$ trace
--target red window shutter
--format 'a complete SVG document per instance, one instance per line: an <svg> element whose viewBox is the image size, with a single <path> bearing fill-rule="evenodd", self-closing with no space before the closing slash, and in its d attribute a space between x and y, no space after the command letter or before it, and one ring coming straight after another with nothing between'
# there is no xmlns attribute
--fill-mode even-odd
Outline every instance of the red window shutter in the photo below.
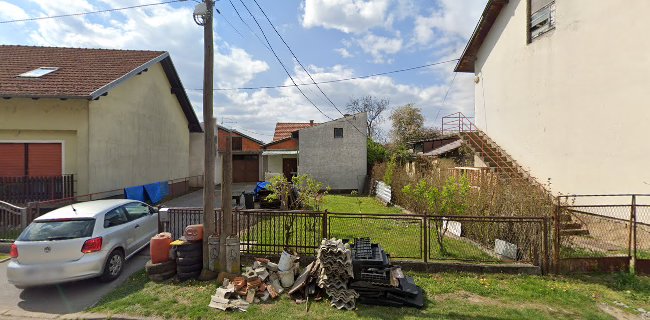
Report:
<svg viewBox="0 0 650 320"><path fill-rule="evenodd" d="M24 150L25 145L21 143L0 143L0 176L8 177L9 176L25 176L25 160L24 158L25 154Z"/></svg>
<svg viewBox="0 0 650 320"><path fill-rule="evenodd" d="M62 176L62 149L60 143L32 143L28 145L28 176Z"/></svg>

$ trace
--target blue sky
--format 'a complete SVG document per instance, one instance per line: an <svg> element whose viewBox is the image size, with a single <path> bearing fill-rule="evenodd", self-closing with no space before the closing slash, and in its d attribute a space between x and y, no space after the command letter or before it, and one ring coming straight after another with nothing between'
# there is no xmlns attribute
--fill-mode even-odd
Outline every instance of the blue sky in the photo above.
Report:
<svg viewBox="0 0 650 320"><path fill-rule="evenodd" d="M315 80L324 81L372 74L459 58L487 0L259 0L259 4ZM198 115L202 117L201 91L202 83L203 46L202 29L192 20L193 0L175 3L99 14L16 23L0 24L0 44L159 50L169 51ZM411 102L421 107L429 126L439 125L439 116L458 111L473 113L473 85L471 75L458 74L446 101L442 103L452 78L453 62L428 68L384 76L320 85L342 112L350 98L369 95L390 99L392 108ZM239 18L229 0L220 0L215 5L222 14L215 14L215 88L248 87L291 84L289 78L271 52L265 47ZM273 89L220 91L215 93L215 114L218 121L269 142L276 122L327 121L295 88ZM161 2L157 0L0 0L0 20L7 20L82 12ZM253 0L242 0L258 20L275 51L298 83L308 83L309 79L274 32ZM336 118L341 116L314 86L303 86L304 93L329 117ZM231 0L244 20L263 41L262 35L240 0ZM387 120L382 126L386 132L389 125Z"/></svg>

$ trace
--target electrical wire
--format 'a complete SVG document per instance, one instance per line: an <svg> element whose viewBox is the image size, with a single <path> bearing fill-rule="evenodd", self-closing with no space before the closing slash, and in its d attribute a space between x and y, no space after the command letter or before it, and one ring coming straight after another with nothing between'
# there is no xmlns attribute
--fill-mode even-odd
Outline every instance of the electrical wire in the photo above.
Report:
<svg viewBox="0 0 650 320"><path fill-rule="evenodd" d="M329 80L317 82L317 84L321 84L334 83L355 80L368 78L385 75L398 73L420 69L442 64L458 61L460 59L451 59L453 60L442 61L434 63L401 69L378 73L360 76L339 79ZM219 91L249 90L269 89L282 88L292 87L295 85L275 85L271 86L246 87L224 88L216 88L212 90ZM315 85L312 83L308 83L304 84L298 84L298 86L304 86ZM186 89L189 90L201 91L203 89L193 88L191 89Z"/></svg>
<svg viewBox="0 0 650 320"><path fill-rule="evenodd" d="M326 99L335 109L337 111L343 116L345 120L360 133L363 135L366 135L364 133L345 117L345 115L322 89L316 82L313 78L309 72L304 66L300 60L296 55L288 44L284 39L272 22L266 13L259 4L257 0L253 0L256 5L262 13L275 32L287 48L291 54L298 63L303 70L308 76L312 82L317 87L320 92Z"/></svg>
<svg viewBox="0 0 650 320"><path fill-rule="evenodd" d="M139 8L160 5L168 4L187 1L188 0L172 0L168 1L155 3L144 4L125 7L115 8L93 11L74 13L58 15L39 17L20 19L1 21L0 20L0 24L34 21L48 19L49 19L78 16L101 13L118 11L123 10Z"/></svg>
<svg viewBox="0 0 650 320"><path fill-rule="evenodd" d="M240 14L238 10L233 3L232 0L228 0L239 18L242 22L249 30L268 51L272 52L272 51L268 46L259 36L253 29L243 18ZM287 86L290 87L292 86Z"/></svg>
<svg viewBox="0 0 650 320"><path fill-rule="evenodd" d="M217 13L221 16L234 31L240 36L245 39L245 36L229 21L226 16L222 14L220 10L216 9L215 9Z"/></svg>
<svg viewBox="0 0 650 320"><path fill-rule="evenodd" d="M448 96L452 88L457 75L457 72L454 72L454 74L449 84L446 92L444 96L443 100L434 120L434 122L437 121L438 118L441 111L444 106Z"/></svg>
<svg viewBox="0 0 650 320"><path fill-rule="evenodd" d="M330 120L335 120L329 116L322 111L300 88L295 81L286 67L273 48L271 44L263 30L261 26L255 17L249 9L242 0L240 1L249 14L253 19L262 33L263 36L269 46L270 51L271 50L278 61L282 66L283 69L290 79L294 85L299 91L310 103L313 106L323 115Z"/></svg>

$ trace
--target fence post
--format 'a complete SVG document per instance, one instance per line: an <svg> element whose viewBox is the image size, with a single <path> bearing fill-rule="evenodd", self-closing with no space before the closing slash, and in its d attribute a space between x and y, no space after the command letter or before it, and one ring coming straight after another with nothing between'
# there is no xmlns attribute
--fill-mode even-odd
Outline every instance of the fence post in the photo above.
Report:
<svg viewBox="0 0 650 320"><path fill-rule="evenodd" d="M548 227L549 221L548 217L544 217L542 223L543 223L542 238L542 257L541 261L542 265L542 273L543 275L548 273L548 268L549 270L548 264L549 260L548 243L549 238Z"/></svg>
<svg viewBox="0 0 650 320"><path fill-rule="evenodd" d="M21 208L20 211L20 220L21 228L24 229L27 227L27 215L29 211L30 202L26 208Z"/></svg>
<svg viewBox="0 0 650 320"><path fill-rule="evenodd" d="M561 208L560 197L558 196L553 218L554 229L553 236L554 241L553 246L553 265L555 274L559 274L560 270L560 241L561 243L560 234L560 218Z"/></svg>
<svg viewBox="0 0 650 320"><path fill-rule="evenodd" d="M426 215L423 218L423 257L424 263L428 263L429 253L429 243L428 236L429 232L428 223L429 217L430 216Z"/></svg>
<svg viewBox="0 0 650 320"><path fill-rule="evenodd" d="M327 239L329 238L328 221L328 213L327 209L323 211L322 218L322 239Z"/></svg>
<svg viewBox="0 0 650 320"><path fill-rule="evenodd" d="M628 255L630 260L629 271L631 274L635 274L636 260L636 241L637 243L636 234L636 195L632 195L631 209L630 214L630 221L628 243Z"/></svg>

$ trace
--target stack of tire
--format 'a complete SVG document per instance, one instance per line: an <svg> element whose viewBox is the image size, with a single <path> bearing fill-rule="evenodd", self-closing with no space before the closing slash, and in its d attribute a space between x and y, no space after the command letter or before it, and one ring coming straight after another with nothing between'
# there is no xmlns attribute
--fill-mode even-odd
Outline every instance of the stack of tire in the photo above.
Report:
<svg viewBox="0 0 650 320"><path fill-rule="evenodd" d="M151 238L150 247L151 259L145 265L146 272L150 280L157 282L161 282L171 278L176 275L177 268L175 259L170 259L170 253L171 233L161 233Z"/></svg>
<svg viewBox="0 0 650 320"><path fill-rule="evenodd" d="M191 225L186 227L183 238L184 242L183 244L176 246L176 271L178 280L183 281L191 279L195 279L200 275L203 265L203 246L202 242L203 236L203 225Z"/></svg>

